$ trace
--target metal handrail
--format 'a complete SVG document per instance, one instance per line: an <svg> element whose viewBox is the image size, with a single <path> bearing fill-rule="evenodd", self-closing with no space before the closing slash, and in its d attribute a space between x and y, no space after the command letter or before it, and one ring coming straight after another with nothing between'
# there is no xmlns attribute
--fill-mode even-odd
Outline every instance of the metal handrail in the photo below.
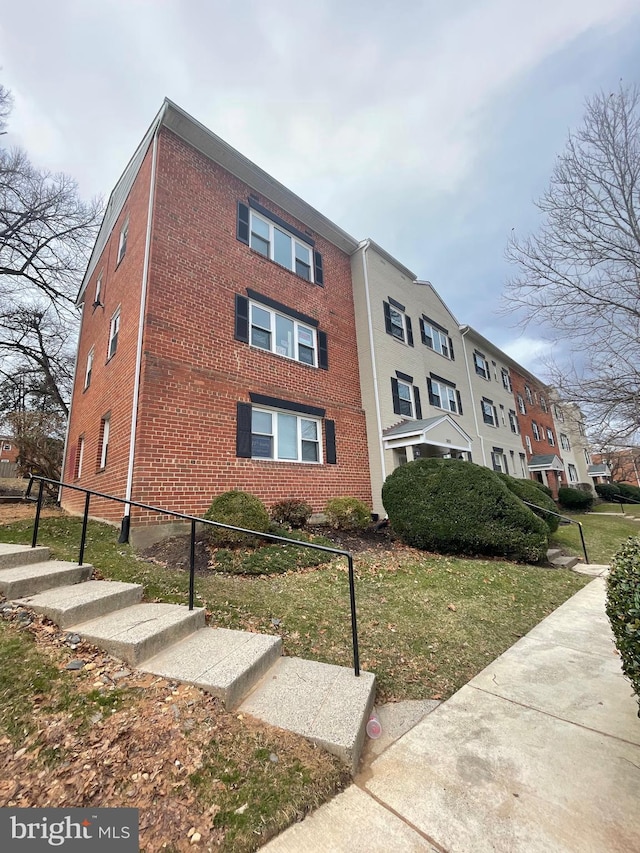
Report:
<svg viewBox="0 0 640 853"><path fill-rule="evenodd" d="M555 516L579 527L580 536L585 559L585 564L589 564L586 545L583 532L583 524L569 517L546 509L530 502L521 499L523 503L532 508L546 513Z"/></svg>
<svg viewBox="0 0 640 853"><path fill-rule="evenodd" d="M618 502L620 505L622 514L625 515L623 504L640 504L640 501L634 499L615 495L611 500L611 502Z"/></svg>
<svg viewBox="0 0 640 853"><path fill-rule="evenodd" d="M231 530L296 547L304 547L346 557L348 562L348 568L354 674L360 676L359 655L355 593L355 583L353 557L351 552L344 550L302 541L294 540L273 534L265 533L235 526L126 499L38 475L31 475L25 498L32 501L31 492L34 481L39 481L36 512L31 547L36 548L42 503L44 483L85 493L85 502L78 564L83 565L90 501L90 497L94 496L119 503L182 519L190 522L190 545L189 610L194 610L195 580L195 541L196 523Z"/></svg>

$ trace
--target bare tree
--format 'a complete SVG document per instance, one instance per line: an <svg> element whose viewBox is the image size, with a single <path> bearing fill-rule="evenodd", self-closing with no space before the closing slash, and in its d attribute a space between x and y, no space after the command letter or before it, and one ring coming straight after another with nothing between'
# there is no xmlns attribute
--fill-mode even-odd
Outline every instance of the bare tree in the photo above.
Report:
<svg viewBox="0 0 640 853"><path fill-rule="evenodd" d="M572 363L550 365L550 378L565 399L582 404L603 444L625 446L638 440L640 419L640 92L636 87L620 88L616 93L597 95L588 101L582 126L570 136L565 150L558 158L547 190L537 204L543 221L535 235L521 239L514 235L508 245L507 256L519 269L506 287L505 302L508 310L518 310L524 324L546 325L557 340L566 341L573 356Z"/></svg>
<svg viewBox="0 0 640 853"><path fill-rule="evenodd" d="M60 459L60 428L68 414L75 346L79 317L74 302L102 214L102 204L98 199L86 204L80 197L75 181L66 175L49 173L33 166L25 152L3 148L0 141L0 418L13 425L21 459L26 467L55 470L54 458ZM7 89L0 85L0 132L4 127L11 108L11 96ZM22 402L14 409L16 399Z"/></svg>

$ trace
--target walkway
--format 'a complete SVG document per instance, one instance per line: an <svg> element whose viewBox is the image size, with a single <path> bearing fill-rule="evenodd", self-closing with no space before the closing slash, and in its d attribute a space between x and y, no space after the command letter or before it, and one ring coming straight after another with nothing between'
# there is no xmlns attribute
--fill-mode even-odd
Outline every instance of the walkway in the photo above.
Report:
<svg viewBox="0 0 640 853"><path fill-rule="evenodd" d="M637 702L621 670L604 610L605 579L597 577L454 695L426 716L377 758L345 792L262 848L265 853L312 853L334 851L361 853L420 851L467 853L626 853L640 850L640 725Z"/></svg>

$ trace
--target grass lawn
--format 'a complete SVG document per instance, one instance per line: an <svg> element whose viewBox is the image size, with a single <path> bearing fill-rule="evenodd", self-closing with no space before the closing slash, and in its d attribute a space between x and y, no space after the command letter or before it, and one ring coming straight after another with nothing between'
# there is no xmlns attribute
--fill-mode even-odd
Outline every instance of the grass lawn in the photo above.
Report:
<svg viewBox="0 0 640 853"><path fill-rule="evenodd" d="M579 513L564 513L568 516L582 523L589 559L593 563L608 564L615 552L623 541L630 536L640 536L640 522L625 518L622 514L614 516ZM582 549L577 525L561 525L552 537L551 544L582 557Z"/></svg>
<svg viewBox="0 0 640 853"><path fill-rule="evenodd" d="M623 517L621 510L621 505L618 503L610 503L604 502L593 506L592 512L599 513L614 513ZM639 518L640 518L640 504L623 504L624 514Z"/></svg>

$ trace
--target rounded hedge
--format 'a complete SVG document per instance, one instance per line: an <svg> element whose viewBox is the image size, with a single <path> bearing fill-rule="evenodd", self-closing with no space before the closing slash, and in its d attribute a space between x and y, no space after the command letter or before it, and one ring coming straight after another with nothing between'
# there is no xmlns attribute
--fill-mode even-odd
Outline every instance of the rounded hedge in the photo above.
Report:
<svg viewBox="0 0 640 853"><path fill-rule="evenodd" d="M218 495L213 501L205 514L204 518L230 525L260 532L268 532L270 527L270 519L266 508L259 498L249 493L238 490L232 490ZM261 543L258 537L240 533L231 530L206 525L206 535L211 544L217 546L236 546L240 545L255 546Z"/></svg>
<svg viewBox="0 0 640 853"><path fill-rule="evenodd" d="M363 530L368 526L371 521L371 515L369 507L363 502L354 497L343 496L331 499L326 503L325 512L330 525L337 529L346 531Z"/></svg>
<svg viewBox="0 0 640 853"><path fill-rule="evenodd" d="M629 538L614 555L607 580L607 589L606 612L611 624L617 647L620 653L623 672L630 681L640 703L640 538Z"/></svg>
<svg viewBox="0 0 640 853"><path fill-rule="evenodd" d="M594 500L593 496L581 490L569 487L560 487L558 494L558 499L561 506L566 509L578 511L587 511L591 509Z"/></svg>
<svg viewBox="0 0 640 853"><path fill-rule="evenodd" d="M512 492L521 499L540 507L540 511L530 508L537 515L543 520L550 533L554 533L558 528L560 520L557 515L558 511L555 502L544 490L548 487L539 488L544 485L534 480L514 478L502 473L497 474ZM542 512L546 509L550 512Z"/></svg>
<svg viewBox="0 0 640 853"><path fill-rule="evenodd" d="M553 495L551 489L546 485L537 480L533 480L526 478L519 478L518 481L529 484L533 484L534 487L545 494L549 497L553 499Z"/></svg>
<svg viewBox="0 0 640 853"><path fill-rule="evenodd" d="M548 527L514 495L492 470L466 461L438 459L421 459L402 465L388 476L382 488L382 497L392 528L405 543L420 548L438 552L471 555L499 556L521 561L538 562L546 558Z"/></svg>
<svg viewBox="0 0 640 853"><path fill-rule="evenodd" d="M617 483L619 494L623 499L627 499L634 502L636 501L640 501L640 488L627 483Z"/></svg>
<svg viewBox="0 0 640 853"><path fill-rule="evenodd" d="M598 483L594 487L597 494L603 501L613 501L620 496L620 490L617 484L611 483Z"/></svg>
<svg viewBox="0 0 640 853"><path fill-rule="evenodd" d="M288 525L294 529L300 529L304 527L312 514L313 510L310 504L303 500L299 499L286 499L278 502L271 507L271 519L278 524L284 524Z"/></svg>

